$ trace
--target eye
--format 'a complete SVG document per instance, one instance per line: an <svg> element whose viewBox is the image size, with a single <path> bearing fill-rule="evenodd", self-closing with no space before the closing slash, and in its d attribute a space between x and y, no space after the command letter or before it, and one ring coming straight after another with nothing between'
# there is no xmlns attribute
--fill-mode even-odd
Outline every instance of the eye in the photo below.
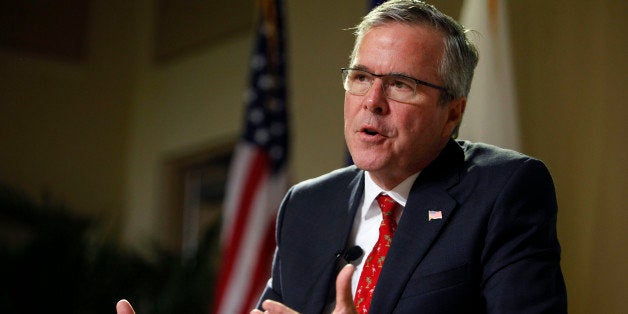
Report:
<svg viewBox="0 0 628 314"><path fill-rule="evenodd" d="M402 77L391 77L391 79L389 83L389 87L402 92L413 92L415 83L406 78Z"/></svg>
<svg viewBox="0 0 628 314"><path fill-rule="evenodd" d="M350 80L357 82L367 82L371 80L367 74L354 71L353 71L350 76Z"/></svg>

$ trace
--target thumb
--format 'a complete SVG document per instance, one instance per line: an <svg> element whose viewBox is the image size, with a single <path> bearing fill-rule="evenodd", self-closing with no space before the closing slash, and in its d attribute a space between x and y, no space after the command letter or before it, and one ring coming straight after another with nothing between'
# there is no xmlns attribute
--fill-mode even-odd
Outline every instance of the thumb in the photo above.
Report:
<svg viewBox="0 0 628 314"><path fill-rule="evenodd" d="M351 279L353 274L355 270L355 266L351 264L346 264L339 273L336 280L336 306L333 313L336 314L342 314L357 313L355 306L353 302L353 298L351 288Z"/></svg>
<svg viewBox="0 0 628 314"><path fill-rule="evenodd" d="M133 308L130 303L126 300L122 299L124 300L117 301L119 302L116 305L116 313L119 314L135 314L135 312Z"/></svg>

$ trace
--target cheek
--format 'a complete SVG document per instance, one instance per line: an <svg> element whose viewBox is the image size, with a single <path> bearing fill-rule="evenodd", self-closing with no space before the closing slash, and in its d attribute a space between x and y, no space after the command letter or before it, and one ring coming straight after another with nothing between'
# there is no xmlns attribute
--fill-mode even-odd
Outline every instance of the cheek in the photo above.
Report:
<svg viewBox="0 0 628 314"><path fill-rule="evenodd" d="M343 112L345 120L347 119L349 115L350 106L350 100L346 92L345 93L344 101Z"/></svg>
<svg viewBox="0 0 628 314"><path fill-rule="evenodd" d="M344 107L343 108L344 126L345 136L346 136L348 131L350 128L353 118L353 116L356 114L352 114L352 108L350 102L347 95L345 95Z"/></svg>
<svg viewBox="0 0 628 314"><path fill-rule="evenodd" d="M398 125L408 133L413 134L424 133L426 129L429 129L433 121L432 120L431 112L427 110L421 110L421 108L409 108L412 110L406 110L402 112L397 112L396 120L400 122Z"/></svg>
<svg viewBox="0 0 628 314"><path fill-rule="evenodd" d="M345 93L344 105L343 110L345 125L349 124L355 117L359 111L360 109L359 105L356 100L354 96L352 98L352 95L348 95L348 93Z"/></svg>
<svg viewBox="0 0 628 314"><path fill-rule="evenodd" d="M403 128L406 134L407 140L414 142L418 141L421 142L428 141L431 139L435 140L439 138L442 130L441 116L432 111L416 111L418 112L413 112L405 116L406 117L403 121Z"/></svg>

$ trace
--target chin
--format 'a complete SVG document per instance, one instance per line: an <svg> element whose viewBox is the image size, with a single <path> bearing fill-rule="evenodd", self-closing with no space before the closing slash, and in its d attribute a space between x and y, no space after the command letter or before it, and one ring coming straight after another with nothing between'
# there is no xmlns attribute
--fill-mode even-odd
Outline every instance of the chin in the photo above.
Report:
<svg viewBox="0 0 628 314"><path fill-rule="evenodd" d="M375 171L383 167L381 160L375 160L371 158L354 158L353 161L356 166L360 169L367 171Z"/></svg>

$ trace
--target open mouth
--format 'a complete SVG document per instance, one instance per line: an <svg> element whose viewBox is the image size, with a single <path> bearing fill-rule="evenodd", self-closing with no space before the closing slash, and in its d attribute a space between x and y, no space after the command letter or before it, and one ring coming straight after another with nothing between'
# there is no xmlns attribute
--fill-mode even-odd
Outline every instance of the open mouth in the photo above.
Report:
<svg viewBox="0 0 628 314"><path fill-rule="evenodd" d="M370 136L374 136L379 134L380 133L376 130L371 128L364 128L363 127L362 132Z"/></svg>
<svg viewBox="0 0 628 314"><path fill-rule="evenodd" d="M376 131L368 129L364 130L364 132L368 135L377 135L378 133Z"/></svg>

